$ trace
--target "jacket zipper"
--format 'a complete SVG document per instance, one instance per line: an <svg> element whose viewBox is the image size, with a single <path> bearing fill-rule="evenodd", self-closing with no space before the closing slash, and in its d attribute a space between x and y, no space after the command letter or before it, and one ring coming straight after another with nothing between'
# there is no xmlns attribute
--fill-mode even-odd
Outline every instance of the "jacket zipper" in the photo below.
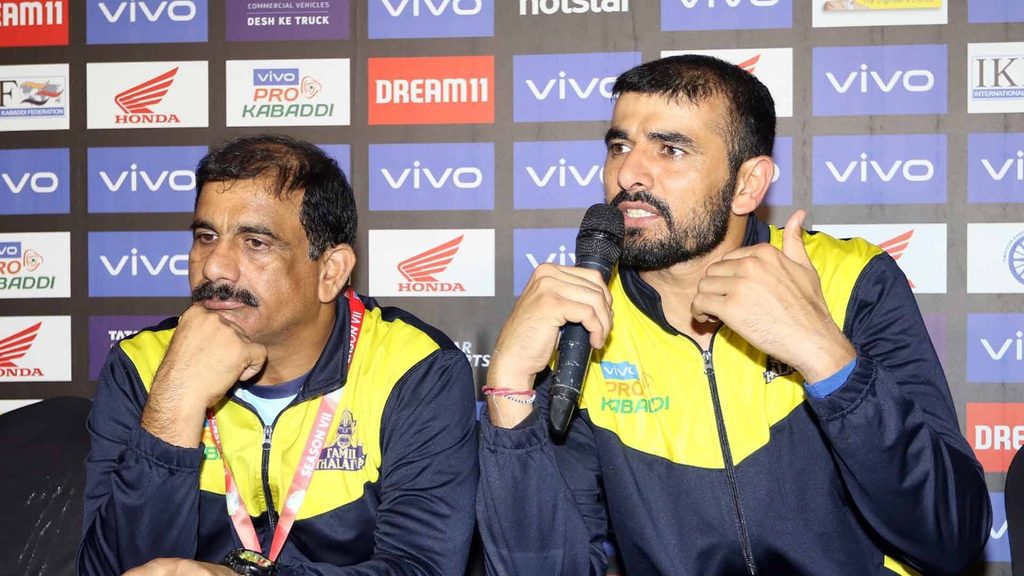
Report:
<svg viewBox="0 0 1024 576"><path fill-rule="evenodd" d="M262 461L261 472L264 496L267 503L269 526L271 532L275 531L275 526L277 519L275 508L269 485L269 463L273 425L265 425L263 431L264 433L262 447Z"/></svg>
<svg viewBox="0 0 1024 576"><path fill-rule="evenodd" d="M735 467L732 459L718 392L711 352L712 343L708 350L701 350L704 366L704 372L708 379L710 390L726 475L734 507L741 548L748 571L751 576L757 576L757 571L753 556L749 535L741 505L735 473Z"/></svg>

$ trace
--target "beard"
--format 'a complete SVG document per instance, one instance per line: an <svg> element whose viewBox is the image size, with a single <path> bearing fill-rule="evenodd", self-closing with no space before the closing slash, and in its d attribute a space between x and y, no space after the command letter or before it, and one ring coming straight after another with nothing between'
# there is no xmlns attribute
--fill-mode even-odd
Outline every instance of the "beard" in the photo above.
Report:
<svg viewBox="0 0 1024 576"><path fill-rule="evenodd" d="M722 188L705 199L699 211L685 216L683 221L677 224L669 206L663 201L646 190L622 191L612 200L611 205L616 206L625 201L643 202L655 208L663 218L667 229L665 233L652 237L645 237L646 231L640 228L627 228L623 243L621 263L641 271L662 269L678 263L692 260L708 254L723 242L727 233L736 178L734 173Z"/></svg>

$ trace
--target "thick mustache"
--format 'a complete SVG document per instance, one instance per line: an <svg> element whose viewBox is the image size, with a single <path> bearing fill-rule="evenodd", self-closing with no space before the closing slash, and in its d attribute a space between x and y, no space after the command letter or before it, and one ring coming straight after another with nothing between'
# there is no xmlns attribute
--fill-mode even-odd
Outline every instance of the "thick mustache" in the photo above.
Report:
<svg viewBox="0 0 1024 576"><path fill-rule="evenodd" d="M253 307L259 307L258 299L250 292L243 288L239 288L226 284L222 284L216 285L209 281L205 281L193 290L191 294L191 298L193 303L214 299L225 301L237 301L243 304Z"/></svg>
<svg viewBox="0 0 1024 576"><path fill-rule="evenodd" d="M664 201L650 193L649 191L644 189L631 191L621 190L609 204L616 207L624 202L641 202L649 205L657 210L666 221L671 222L672 218L671 209Z"/></svg>

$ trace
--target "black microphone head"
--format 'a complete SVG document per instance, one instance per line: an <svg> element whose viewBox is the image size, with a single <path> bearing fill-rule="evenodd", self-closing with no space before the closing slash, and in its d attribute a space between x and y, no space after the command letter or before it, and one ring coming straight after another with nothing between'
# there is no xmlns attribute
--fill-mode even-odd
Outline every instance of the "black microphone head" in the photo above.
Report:
<svg viewBox="0 0 1024 576"><path fill-rule="evenodd" d="M576 243L576 255L578 260L587 256L595 256L605 259L613 264L617 262L621 254L621 247L625 233L624 218L619 208L603 203L591 205L586 212L582 220Z"/></svg>

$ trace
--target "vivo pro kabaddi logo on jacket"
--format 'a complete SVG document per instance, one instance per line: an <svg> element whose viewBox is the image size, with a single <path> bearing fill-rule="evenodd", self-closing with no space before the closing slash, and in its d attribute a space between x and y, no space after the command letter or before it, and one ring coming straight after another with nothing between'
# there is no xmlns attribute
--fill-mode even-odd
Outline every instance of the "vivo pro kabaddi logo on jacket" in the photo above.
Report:
<svg viewBox="0 0 1024 576"><path fill-rule="evenodd" d="M202 146L186 147L90 148L88 152L88 195L89 213L148 213L192 212L195 203L196 184L194 168L208 149Z"/></svg>
<svg viewBox="0 0 1024 576"><path fill-rule="evenodd" d="M489 124L494 122L494 56L451 56L447 57L368 58L368 121L369 125L432 124Z"/></svg>
<svg viewBox="0 0 1024 576"><path fill-rule="evenodd" d="M514 143L514 209L585 208L603 199L603 161L606 153L603 141L594 140L590 141L546 141Z"/></svg>
<svg viewBox="0 0 1024 576"><path fill-rule="evenodd" d="M793 0L661 0L661 13L662 31L720 30L765 29L774 28L792 28Z"/></svg>
<svg viewBox="0 0 1024 576"><path fill-rule="evenodd" d="M375 39L460 37L489 37L494 35L494 0L368 0L368 38Z"/></svg>
<svg viewBox="0 0 1024 576"><path fill-rule="evenodd" d="M87 44L117 44L206 42L207 38L207 0L87 0L86 8Z"/></svg>
<svg viewBox="0 0 1024 576"><path fill-rule="evenodd" d="M226 1L226 37L228 41L298 41L346 39L349 35L349 0L310 0L281 2L253 1Z"/></svg>
<svg viewBox="0 0 1024 576"><path fill-rule="evenodd" d="M65 214L69 212L70 198L69 173L70 169L69 149L27 149L25 150L0 150L0 214L7 215L36 214Z"/></svg>
<svg viewBox="0 0 1024 576"><path fill-rule="evenodd" d="M357 422L352 413L346 409L342 413L335 440L332 444L325 446L321 452L316 465L316 470L332 470L355 471L363 469L367 458L362 443L357 440L356 428Z"/></svg>
<svg viewBox="0 0 1024 576"><path fill-rule="evenodd" d="M441 144L382 144L369 146L369 210L491 210L494 206L494 145L490 143L445 143Z"/></svg>
<svg viewBox="0 0 1024 576"><path fill-rule="evenodd" d="M183 231L167 232L89 232L88 239L89 297L181 297L189 294L188 277L188 253L192 242L191 233Z"/></svg>
<svg viewBox="0 0 1024 576"><path fill-rule="evenodd" d="M68 1L0 0L0 47L30 46L68 45Z"/></svg>
<svg viewBox="0 0 1024 576"><path fill-rule="evenodd" d="M945 134L929 135L818 136L813 138L813 195L815 204L937 204L946 202L947 143Z"/></svg>
<svg viewBox="0 0 1024 576"><path fill-rule="evenodd" d="M618 74L641 63L641 55L637 52L617 53L554 54L540 55L517 55L513 57L514 97L514 122L601 121L607 121L612 111L611 91Z"/></svg>
<svg viewBox="0 0 1024 576"><path fill-rule="evenodd" d="M934 45L856 46L813 48L813 114L817 116L838 116L916 114L944 114L947 110L947 45Z"/></svg>
<svg viewBox="0 0 1024 576"><path fill-rule="evenodd" d="M610 361L602 361L600 366L604 382L600 405L590 407L591 410L597 409L618 414L648 414L670 409L670 396L653 396L646 378L642 377L638 368L635 364L627 361L614 362Z"/></svg>

